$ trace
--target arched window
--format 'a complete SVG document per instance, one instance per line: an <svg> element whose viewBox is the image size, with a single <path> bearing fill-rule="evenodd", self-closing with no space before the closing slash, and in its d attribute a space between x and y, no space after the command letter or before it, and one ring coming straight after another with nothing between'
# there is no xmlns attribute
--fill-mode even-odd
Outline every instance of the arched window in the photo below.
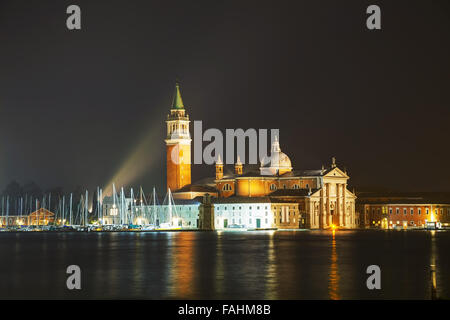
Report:
<svg viewBox="0 0 450 320"><path fill-rule="evenodd" d="M299 185L295 184L293 185L293 189L299 189Z"/></svg>
<svg viewBox="0 0 450 320"><path fill-rule="evenodd" d="M275 184L271 184L270 186L270 190L276 190L277 188Z"/></svg>
<svg viewBox="0 0 450 320"><path fill-rule="evenodd" d="M227 183L228 184L224 184L222 190L225 191L231 191L232 189L231 185Z"/></svg>

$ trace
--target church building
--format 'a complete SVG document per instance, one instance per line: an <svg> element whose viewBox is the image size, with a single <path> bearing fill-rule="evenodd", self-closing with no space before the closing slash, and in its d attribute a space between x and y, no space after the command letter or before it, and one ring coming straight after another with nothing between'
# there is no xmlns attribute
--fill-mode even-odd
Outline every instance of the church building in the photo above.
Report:
<svg viewBox="0 0 450 320"><path fill-rule="evenodd" d="M179 85L177 83L173 102L167 120L167 139L165 140L167 149L167 186L173 193L174 199L192 199L212 195L211 203L213 204L215 228L224 229L234 226L245 228L293 228L324 229L333 227L346 228L357 228L355 212L355 195L346 188L349 178L346 171L339 168L334 157L330 166L315 170L295 170L288 156L282 152L278 136L272 143L270 157L262 159L259 170L247 170L238 157L232 174L224 174L224 165L219 154L215 167L215 176L191 184L191 140L189 130L189 119L182 101Z"/></svg>

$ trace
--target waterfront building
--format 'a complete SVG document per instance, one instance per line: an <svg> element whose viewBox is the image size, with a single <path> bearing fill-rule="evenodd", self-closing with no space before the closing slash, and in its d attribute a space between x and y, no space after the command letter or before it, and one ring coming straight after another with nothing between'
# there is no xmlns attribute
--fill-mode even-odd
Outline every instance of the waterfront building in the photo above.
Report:
<svg viewBox="0 0 450 320"><path fill-rule="evenodd" d="M301 214L298 209L299 205L296 201L288 202L280 201L271 197L237 197L234 196L226 198L219 198L214 200L215 223L216 229L236 228L255 229L266 229L270 228L289 229L295 229L303 227Z"/></svg>
<svg viewBox="0 0 450 320"><path fill-rule="evenodd" d="M55 223L55 214L49 210L44 208L40 208L29 214L23 215L6 215L0 216L0 227L11 226L19 226L40 225L47 225Z"/></svg>
<svg viewBox="0 0 450 320"><path fill-rule="evenodd" d="M358 199L356 207L360 220L360 227L367 228L380 228L384 229L399 228L422 228L426 227L428 222L434 222L438 223L444 227L450 227L450 194L446 193L416 192L362 192L358 194Z"/></svg>

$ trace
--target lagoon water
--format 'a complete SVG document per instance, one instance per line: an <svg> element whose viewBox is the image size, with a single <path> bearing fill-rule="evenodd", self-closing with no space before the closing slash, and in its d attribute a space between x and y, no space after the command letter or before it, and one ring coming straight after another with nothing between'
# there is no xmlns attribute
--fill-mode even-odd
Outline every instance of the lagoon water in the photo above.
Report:
<svg viewBox="0 0 450 320"><path fill-rule="evenodd" d="M450 298L450 232L438 231L337 231L334 236L331 231L283 231L223 232L63 233L0 233L0 299L20 298L33 299L123 299L429 299L431 295L430 274L430 265L436 265L437 295L441 298ZM66 268L70 265L79 265L82 273L82 290L69 291L66 287ZM370 265L379 265L381 269L381 290L368 290L366 284L366 268Z"/></svg>

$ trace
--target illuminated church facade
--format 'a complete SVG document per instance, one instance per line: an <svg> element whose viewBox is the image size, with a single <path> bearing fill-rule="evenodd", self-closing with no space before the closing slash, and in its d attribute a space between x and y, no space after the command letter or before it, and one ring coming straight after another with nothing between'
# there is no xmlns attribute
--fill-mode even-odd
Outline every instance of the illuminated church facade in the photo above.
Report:
<svg viewBox="0 0 450 320"><path fill-rule="evenodd" d="M208 229L223 229L237 227L250 229L269 228L288 228L325 229L333 227L346 228L355 228L359 224L355 212L355 195L346 188L350 176L337 166L334 157L329 167L316 170L295 170L288 156L282 150L277 136L272 143L270 157L262 159L259 170L247 170L238 157L232 174L224 174L225 167L219 155L215 165L215 177L206 178L196 183L191 183L191 139L189 131L189 120L181 96L179 85L177 84L171 109L166 121L167 127L166 149L167 159L167 186L172 192L175 199L191 200L200 199L207 194L211 196L212 219ZM202 215L199 219L202 226Z"/></svg>

